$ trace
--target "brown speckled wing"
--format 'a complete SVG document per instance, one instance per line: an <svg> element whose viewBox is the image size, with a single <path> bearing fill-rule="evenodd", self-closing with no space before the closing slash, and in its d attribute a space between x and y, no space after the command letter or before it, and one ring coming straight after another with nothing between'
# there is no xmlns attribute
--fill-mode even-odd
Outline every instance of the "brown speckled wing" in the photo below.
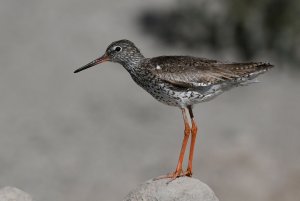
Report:
<svg viewBox="0 0 300 201"><path fill-rule="evenodd" d="M264 72L268 69L272 67L272 65L268 63L257 62L239 63L223 63L216 60L212 60L206 59L187 56L162 56L150 59L143 64L147 68L155 75L161 79L165 81L180 87L185 87L189 88L192 87L207 86L230 80L234 80L238 78L251 76L253 73L257 75Z"/></svg>

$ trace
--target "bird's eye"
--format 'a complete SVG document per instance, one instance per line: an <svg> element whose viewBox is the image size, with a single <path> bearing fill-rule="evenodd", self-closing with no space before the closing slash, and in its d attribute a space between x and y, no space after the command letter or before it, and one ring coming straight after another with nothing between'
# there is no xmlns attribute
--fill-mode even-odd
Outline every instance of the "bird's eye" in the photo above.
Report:
<svg viewBox="0 0 300 201"><path fill-rule="evenodd" d="M119 46L115 46L117 47L114 47L114 50L117 52L119 52L123 49Z"/></svg>

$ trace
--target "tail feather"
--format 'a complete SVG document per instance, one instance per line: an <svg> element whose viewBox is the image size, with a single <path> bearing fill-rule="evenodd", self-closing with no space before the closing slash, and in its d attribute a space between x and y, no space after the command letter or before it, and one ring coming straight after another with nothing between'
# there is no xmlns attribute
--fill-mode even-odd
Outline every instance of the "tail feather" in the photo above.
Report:
<svg viewBox="0 0 300 201"><path fill-rule="evenodd" d="M251 84L260 83L262 82L260 81L256 78L253 79L247 80L239 83L240 86L247 86Z"/></svg>
<svg viewBox="0 0 300 201"><path fill-rule="evenodd" d="M258 75L265 72L271 68L274 67L273 65L269 63L259 62L249 62L247 63L234 63L226 64L227 69L233 74L238 77L241 78L250 78L248 79L254 78Z"/></svg>
<svg viewBox="0 0 300 201"><path fill-rule="evenodd" d="M237 76L236 78L231 81L239 86L246 86L253 83L257 83L259 82L256 77L259 75L264 73L275 66L269 63L259 62L250 62L248 63L237 63L227 64L229 65L228 68L233 74Z"/></svg>

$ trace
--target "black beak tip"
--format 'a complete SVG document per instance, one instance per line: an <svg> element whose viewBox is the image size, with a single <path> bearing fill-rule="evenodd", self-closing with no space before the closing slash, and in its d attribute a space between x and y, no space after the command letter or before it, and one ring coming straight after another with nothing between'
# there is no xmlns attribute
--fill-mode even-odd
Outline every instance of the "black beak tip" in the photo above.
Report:
<svg viewBox="0 0 300 201"><path fill-rule="evenodd" d="M77 73L84 70L94 66L105 61L107 61L107 56L103 55L105 56L99 57L101 58L96 59L93 61L75 70L74 73Z"/></svg>
<svg viewBox="0 0 300 201"><path fill-rule="evenodd" d="M93 67L90 65L86 65L84 66L79 68L74 71L74 73L77 73L90 67Z"/></svg>

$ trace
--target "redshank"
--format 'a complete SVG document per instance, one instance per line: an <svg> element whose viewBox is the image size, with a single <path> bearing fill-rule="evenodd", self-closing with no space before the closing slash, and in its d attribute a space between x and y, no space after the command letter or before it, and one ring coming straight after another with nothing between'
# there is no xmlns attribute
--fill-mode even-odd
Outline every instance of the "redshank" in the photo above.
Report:
<svg viewBox="0 0 300 201"><path fill-rule="evenodd" d="M197 126L192 109L193 105L202 102L211 100L225 91L234 87L246 85L256 82L255 78L274 66L270 64L262 62L247 62L243 63L231 62L222 62L215 60L208 59L189 56L162 56L151 58L145 58L138 48L136 47L134 43L128 40L120 40L112 43L108 46L104 55L98 58L73 72L76 73L106 61L116 62L122 65L129 73L134 81L159 101L167 105L175 106L181 109L184 122L184 135L181 149L177 165L175 171L159 178L169 178L174 179L181 176L192 176L194 149L197 132ZM182 166L186 148L190 134L191 135L191 141L187 168L184 172ZM185 111L188 111L191 122L191 127L187 116Z"/></svg>

